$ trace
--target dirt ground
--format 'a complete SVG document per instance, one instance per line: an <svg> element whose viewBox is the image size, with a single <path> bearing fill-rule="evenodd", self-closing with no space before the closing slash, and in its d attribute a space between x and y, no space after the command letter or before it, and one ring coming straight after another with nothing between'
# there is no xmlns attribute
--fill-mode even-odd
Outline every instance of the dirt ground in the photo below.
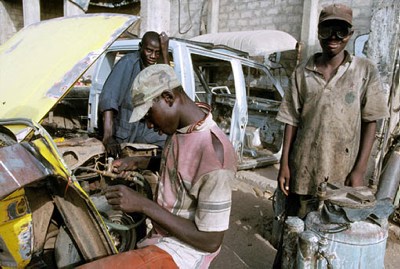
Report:
<svg viewBox="0 0 400 269"><path fill-rule="evenodd" d="M272 268L273 261L276 251L268 240L270 236L271 228L271 221L273 215L271 197L274 186L275 176L277 172L276 166L247 173L247 178L240 178L233 183L233 200L230 224L230 228L225 236L220 255L213 262L210 268L214 269L227 268L231 269L252 268ZM385 269L392 269L399 268L400 260L400 227L390 222L385 258ZM254 173L254 180L249 180L250 173ZM269 186L265 186L265 177L268 182ZM260 177L264 177L264 182L259 181Z"/></svg>

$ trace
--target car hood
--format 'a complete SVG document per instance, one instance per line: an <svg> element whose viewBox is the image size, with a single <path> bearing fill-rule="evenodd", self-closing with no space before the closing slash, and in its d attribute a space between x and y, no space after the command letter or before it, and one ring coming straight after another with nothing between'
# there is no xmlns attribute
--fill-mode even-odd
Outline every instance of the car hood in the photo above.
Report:
<svg viewBox="0 0 400 269"><path fill-rule="evenodd" d="M43 118L60 99L67 94L78 79L109 46L130 26L138 20L136 16L113 14L89 14L77 16L66 17L49 20L34 24L22 29L0 47L0 119L11 118L29 118L39 123Z"/></svg>

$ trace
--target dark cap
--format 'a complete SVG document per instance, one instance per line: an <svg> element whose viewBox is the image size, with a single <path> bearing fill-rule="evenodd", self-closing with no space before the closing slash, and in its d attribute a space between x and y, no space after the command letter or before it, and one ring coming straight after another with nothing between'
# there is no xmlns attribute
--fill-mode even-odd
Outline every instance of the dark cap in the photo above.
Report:
<svg viewBox="0 0 400 269"><path fill-rule="evenodd" d="M341 4L333 4L323 8L320 14L319 19L319 24L326 21L331 20L341 20L346 22L352 26L352 9L349 7L345 5Z"/></svg>

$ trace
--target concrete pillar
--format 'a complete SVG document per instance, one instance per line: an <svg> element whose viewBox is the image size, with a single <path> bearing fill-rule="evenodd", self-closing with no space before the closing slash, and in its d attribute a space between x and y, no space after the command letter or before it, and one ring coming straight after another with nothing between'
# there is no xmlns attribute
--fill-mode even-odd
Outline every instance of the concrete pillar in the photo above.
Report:
<svg viewBox="0 0 400 269"><path fill-rule="evenodd" d="M79 6L68 0L64 0L64 17L72 16L77 15L81 15L86 13L79 7ZM26 0L28 1L30 0Z"/></svg>
<svg viewBox="0 0 400 269"><path fill-rule="evenodd" d="M209 7L208 26L208 33L217 33L219 30L219 9L220 1L218 0L209 0Z"/></svg>
<svg viewBox="0 0 400 269"><path fill-rule="evenodd" d="M170 18L171 0L141 0L141 8L140 15L141 19L140 32L140 36L143 36L144 33L148 31L155 31L159 33L163 31L170 35Z"/></svg>
<svg viewBox="0 0 400 269"><path fill-rule="evenodd" d="M23 15L24 27L25 27L34 23L40 22L40 0L23 0Z"/></svg>
<svg viewBox="0 0 400 269"><path fill-rule="evenodd" d="M306 59L317 51L319 47L319 43L317 37L317 28L319 13L319 0L304 0L303 7L303 13L301 33L300 41L302 42L302 55L301 53L302 61Z"/></svg>

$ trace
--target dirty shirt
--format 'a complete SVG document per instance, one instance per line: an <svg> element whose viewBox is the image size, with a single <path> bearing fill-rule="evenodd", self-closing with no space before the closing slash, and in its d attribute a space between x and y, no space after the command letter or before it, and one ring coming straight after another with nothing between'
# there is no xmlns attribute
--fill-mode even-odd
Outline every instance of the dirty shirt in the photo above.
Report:
<svg viewBox="0 0 400 269"><path fill-rule="evenodd" d="M124 142L147 143L155 144L161 147L163 146L166 138L166 135L160 136L159 134L148 128L144 122L137 122L131 123L129 122L133 109L131 97L131 87L135 78L142 69L141 59L139 50L136 52L127 54L119 60L113 68L104 85L99 98L99 110L102 114L105 111L113 109L116 113L113 124L114 128L113 133L117 142L122 143Z"/></svg>
<svg viewBox="0 0 400 269"><path fill-rule="evenodd" d="M277 117L279 121L297 127L297 135L289 158L291 174L290 188L292 192L302 195L314 195L319 184L324 181L333 182L343 185L347 176L351 171L355 163L359 148L362 121L369 122L388 117L387 94L384 90L376 67L370 60L352 56L346 51L345 61L339 67L335 75L327 82L316 69L315 60L316 55L310 58L307 63L299 66L295 71L291 79L291 86L286 92Z"/></svg>
<svg viewBox="0 0 400 269"><path fill-rule="evenodd" d="M186 219L193 220L200 231L209 232L216 232L228 230L231 205L231 190L230 183L234 179L236 170L236 155L232 146L226 135L219 129L209 113L205 120L198 125L182 129L168 138L163 153L161 168L161 174L156 197L157 203L172 213ZM139 244L140 248L152 243L169 253L180 268L208 268L209 264L218 254L219 250L214 253L210 253L198 250L174 237L169 235L155 224L150 238ZM220 162L215 153L212 141L213 134L219 140L223 147L224 153L224 163Z"/></svg>

